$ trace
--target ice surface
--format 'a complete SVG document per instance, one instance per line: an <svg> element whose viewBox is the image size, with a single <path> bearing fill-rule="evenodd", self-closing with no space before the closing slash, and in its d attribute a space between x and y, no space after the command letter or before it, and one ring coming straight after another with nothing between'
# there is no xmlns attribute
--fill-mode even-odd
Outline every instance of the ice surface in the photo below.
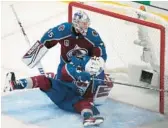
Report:
<svg viewBox="0 0 168 128"><path fill-rule="evenodd" d="M48 128L53 128L58 127L65 128L69 127L76 128L82 128L82 119L80 115L68 112L66 112L58 108L47 96L47 95L38 89L31 89L27 90L15 91L13 92L2 96L1 101L2 105L1 110L2 115L6 115L16 119L28 125L32 125L40 126ZM108 99L104 105L98 107L103 117L105 117L105 122L99 127L104 128L113 128L111 127L120 128L132 128L137 127L143 124L148 124L154 121L159 120L163 120L164 116L158 113L153 112L138 108L134 106L128 105L109 99Z"/></svg>

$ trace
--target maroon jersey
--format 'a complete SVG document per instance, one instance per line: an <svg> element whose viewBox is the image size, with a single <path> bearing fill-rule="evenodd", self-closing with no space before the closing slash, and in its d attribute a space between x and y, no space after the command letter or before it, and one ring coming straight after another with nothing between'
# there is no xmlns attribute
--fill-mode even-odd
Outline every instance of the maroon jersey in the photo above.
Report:
<svg viewBox="0 0 168 128"><path fill-rule="evenodd" d="M61 73L61 70L65 63L69 62L71 61L71 57L74 55L79 57L86 56L86 55L90 57L94 56L101 57L106 61L107 57L105 48L104 44L99 35L94 29L90 28L89 27L86 36L84 36L80 34L75 32L74 28L73 28L71 23L64 23L62 24L57 26L53 28L48 30L41 39L41 41L40 42L44 44L47 48L51 48L57 44L58 42L61 46L61 57L60 62L57 73L57 75L58 79Z"/></svg>

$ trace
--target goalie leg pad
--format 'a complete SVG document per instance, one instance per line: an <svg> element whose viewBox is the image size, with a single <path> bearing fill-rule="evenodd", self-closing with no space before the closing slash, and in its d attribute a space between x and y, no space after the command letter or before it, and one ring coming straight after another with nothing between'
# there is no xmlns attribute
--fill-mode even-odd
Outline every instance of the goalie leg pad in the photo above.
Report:
<svg viewBox="0 0 168 128"><path fill-rule="evenodd" d="M38 88L38 86L41 90L46 91L50 89L51 87L51 83L49 79L50 78L48 78L43 75L41 75L32 77L31 78L33 82L33 88Z"/></svg>

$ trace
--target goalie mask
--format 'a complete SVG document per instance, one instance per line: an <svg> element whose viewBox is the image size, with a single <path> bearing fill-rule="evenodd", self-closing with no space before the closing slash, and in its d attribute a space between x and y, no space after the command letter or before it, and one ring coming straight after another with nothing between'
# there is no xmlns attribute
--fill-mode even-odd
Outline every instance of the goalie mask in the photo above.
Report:
<svg viewBox="0 0 168 128"><path fill-rule="evenodd" d="M85 12L81 11L79 11L75 13L72 20L72 24L75 29L75 31L80 33L84 36L85 36L88 30L88 28L90 24L90 20L88 16Z"/></svg>

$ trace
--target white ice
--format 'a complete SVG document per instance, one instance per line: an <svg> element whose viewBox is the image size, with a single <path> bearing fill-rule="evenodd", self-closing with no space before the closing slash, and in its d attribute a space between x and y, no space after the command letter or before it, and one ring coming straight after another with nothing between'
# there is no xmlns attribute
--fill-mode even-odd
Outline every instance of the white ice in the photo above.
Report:
<svg viewBox="0 0 168 128"><path fill-rule="evenodd" d="M2 108L1 113L6 116L6 115L10 116L10 117L18 120L27 125L34 126L39 126L49 128L53 128L57 127L66 128L70 127L75 128L81 128L83 127L82 123L82 119L79 114L70 113L60 109L47 97L47 95L38 89L28 89L30 90L18 91L14 91L11 93L2 97ZM158 114L160 113L153 112L135 107L130 105L128 105L109 99L107 99L105 103L103 105L99 106L98 107L99 111L101 111L101 117L102 115L105 119L104 123L99 127L104 128L109 128L113 127L120 128L124 128L137 127L143 124L143 125L156 120L163 120L165 116ZM5 126L5 122L1 123Z"/></svg>

